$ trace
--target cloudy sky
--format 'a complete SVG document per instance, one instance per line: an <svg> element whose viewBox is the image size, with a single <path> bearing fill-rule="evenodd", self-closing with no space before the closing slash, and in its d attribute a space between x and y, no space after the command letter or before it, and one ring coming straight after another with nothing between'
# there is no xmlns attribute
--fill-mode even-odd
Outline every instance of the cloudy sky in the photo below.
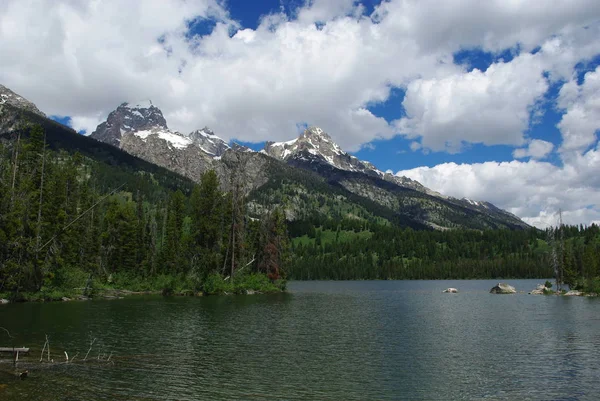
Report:
<svg viewBox="0 0 600 401"><path fill-rule="evenodd" d="M451 196L490 201L539 227L556 223L555 212L560 208L567 223L578 224L600 223L600 147L597 134L600 127L600 0L362 0L227 0L4 0L0 2L0 82L37 104L42 111L89 134L119 103L151 99L163 111L170 127L185 133L208 125L224 139L236 139L257 147L266 140L289 140L306 124L321 126L345 149L385 170L416 179L430 188Z"/></svg>

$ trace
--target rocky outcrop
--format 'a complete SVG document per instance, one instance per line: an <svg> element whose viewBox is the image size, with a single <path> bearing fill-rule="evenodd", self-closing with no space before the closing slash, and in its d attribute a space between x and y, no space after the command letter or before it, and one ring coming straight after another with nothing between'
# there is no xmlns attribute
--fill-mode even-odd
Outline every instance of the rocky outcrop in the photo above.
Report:
<svg viewBox="0 0 600 401"><path fill-rule="evenodd" d="M0 299L0 305L4 304L8 304L10 302L6 299Z"/></svg>
<svg viewBox="0 0 600 401"><path fill-rule="evenodd" d="M133 105L126 103L121 104L118 108L109 114L107 120L99 125L91 135L91 137L100 141L119 147L122 136L126 133L156 128L168 129L166 121L160 109L155 106L150 102Z"/></svg>
<svg viewBox="0 0 600 401"><path fill-rule="evenodd" d="M563 294L565 296L583 296L584 294L583 292L575 290L571 290Z"/></svg>
<svg viewBox="0 0 600 401"><path fill-rule="evenodd" d="M455 288L454 288L451 287L446 289L442 292L445 293L458 293L458 290Z"/></svg>
<svg viewBox="0 0 600 401"><path fill-rule="evenodd" d="M124 134L120 141L120 147L127 152L150 162L174 171L195 181L199 182L203 173L213 167L213 158L199 147L193 144L190 139L180 134L167 129L157 128L150 128L152 129L133 132Z"/></svg>
<svg viewBox="0 0 600 401"><path fill-rule="evenodd" d="M490 293L495 294L512 294L516 293L516 291L515 287L509 285L504 283L498 283L497 285L493 287L490 291Z"/></svg>
<svg viewBox="0 0 600 401"><path fill-rule="evenodd" d="M193 143L200 147L203 151L212 156L220 156L231 147L222 139L214 134L215 133L206 127L205 128L191 132L188 136Z"/></svg>
<svg viewBox="0 0 600 401"><path fill-rule="evenodd" d="M534 295L543 295L547 294L550 289L546 287L546 286L542 284L538 284L535 289L530 292L529 293L529 294Z"/></svg>
<svg viewBox="0 0 600 401"><path fill-rule="evenodd" d="M30 111L41 116L46 117L46 115L38 109L36 105L23 97L17 94L8 88L0 84L0 105L8 104L22 110Z"/></svg>

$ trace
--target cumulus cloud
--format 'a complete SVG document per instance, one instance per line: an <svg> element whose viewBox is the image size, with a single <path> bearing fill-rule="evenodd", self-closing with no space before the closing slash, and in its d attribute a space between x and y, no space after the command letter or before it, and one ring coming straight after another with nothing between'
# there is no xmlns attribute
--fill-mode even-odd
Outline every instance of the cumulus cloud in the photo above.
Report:
<svg viewBox="0 0 600 401"><path fill-rule="evenodd" d="M553 151L554 145L550 142L538 139L533 139L528 144L527 148L523 148L515 149L512 156L518 159L530 157L534 159L542 159L549 155Z"/></svg>
<svg viewBox="0 0 600 401"><path fill-rule="evenodd" d="M167 0L81 2L70 0L8 0L0 3L0 53L3 57L0 81L35 102L45 113L72 116L78 127L93 131L97 116L105 116L121 102L150 99L163 110L171 127L185 133L207 124L226 139L236 137L244 141L281 140L292 136L300 121L322 126L347 150L358 150L361 144L377 138L389 138L398 134L396 126L368 111L368 105L388 100L391 87L411 88L408 106L419 111L427 85L440 94L454 83L460 87L449 92L470 100L465 91L494 87L494 82L521 82L520 73L534 80L526 86L537 96L544 88L544 83L523 67L524 63L538 72L537 56L525 56L505 65L497 65L493 71L463 76L462 66L453 65L452 53L472 46L494 51L519 45L526 51L552 37L569 38L562 41L568 49L594 36L576 33L595 25L600 13L597 0L564 0L554 2L552 7L540 7L534 2L451 0L442 3L432 0L383 1L369 17L357 0L306 1L290 15L279 13L264 17L256 30L238 26L218 0L181 1ZM461 141L520 144L532 95L514 90L498 96L527 96L525 101L515 99L520 106L493 118L474 118L473 124L500 123L504 128L485 127L490 137L484 140L471 129L442 138L436 127L430 129L412 118L410 128L433 134L424 136L422 145L457 149ZM205 20L218 22L212 31L204 36L190 36L189 24ZM449 128L461 130L461 124L446 124ZM571 73L572 64L561 73ZM456 105L453 112L464 112ZM501 139L502 132L508 132L507 138ZM482 98L493 106L492 99Z"/></svg>
<svg viewBox="0 0 600 401"><path fill-rule="evenodd" d="M536 160L503 162L490 162L471 164L444 163L433 167L420 167L408 170L398 171L397 175L411 178L436 191L458 198L466 197L471 199L486 200L517 215L530 224L540 227L556 224L556 212L560 209L564 210L563 218L567 224L587 224L600 218L600 177L597 173L600 169L600 146L576 156L562 166Z"/></svg>
<svg viewBox="0 0 600 401"><path fill-rule="evenodd" d="M475 68L472 72L454 74L441 79L415 80L408 85L403 105L408 116L396 122L398 129L409 137L421 136L423 147L437 151L446 150L454 153L460 150L464 142L472 143L521 145L524 141L523 132L528 128L531 109L548 89L548 82L543 75L544 65L540 53L533 55L526 53L517 57L508 63L501 62L492 64L484 73Z"/></svg>
<svg viewBox="0 0 600 401"><path fill-rule="evenodd" d="M595 71L586 73L582 85L578 85L576 80L574 79L567 83L561 88L558 101L558 107L566 111L558 125L563 138L563 142L561 146L561 151L573 151L584 150L596 142L596 134L600 127L600 66Z"/></svg>

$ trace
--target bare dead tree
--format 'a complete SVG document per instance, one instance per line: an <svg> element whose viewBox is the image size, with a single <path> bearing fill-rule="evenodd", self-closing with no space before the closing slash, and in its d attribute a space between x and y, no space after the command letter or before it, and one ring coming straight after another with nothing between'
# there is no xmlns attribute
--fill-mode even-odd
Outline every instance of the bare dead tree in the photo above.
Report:
<svg viewBox="0 0 600 401"><path fill-rule="evenodd" d="M96 341L96 338L92 338L94 339L91 339L89 348L87 352L85 357L84 357L83 361L86 361L88 356L92 349L93 345Z"/></svg>

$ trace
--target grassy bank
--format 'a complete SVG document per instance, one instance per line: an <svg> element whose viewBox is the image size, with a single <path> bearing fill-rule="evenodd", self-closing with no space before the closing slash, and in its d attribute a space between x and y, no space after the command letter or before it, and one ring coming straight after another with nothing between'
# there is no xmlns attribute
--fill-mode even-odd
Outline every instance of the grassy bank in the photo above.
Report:
<svg viewBox="0 0 600 401"><path fill-rule="evenodd" d="M112 298L135 294L155 294L183 296L273 293L285 291L287 281L281 280L273 282L264 274L258 273L237 274L233 279L216 274L212 274L201 280L190 276L162 275L154 277L142 277L125 274L114 274L106 281L91 279L83 274L74 273L66 282L70 284L59 287L44 287L38 292L0 293L0 299L6 299L12 302L40 302L61 301L65 299L96 298Z"/></svg>

